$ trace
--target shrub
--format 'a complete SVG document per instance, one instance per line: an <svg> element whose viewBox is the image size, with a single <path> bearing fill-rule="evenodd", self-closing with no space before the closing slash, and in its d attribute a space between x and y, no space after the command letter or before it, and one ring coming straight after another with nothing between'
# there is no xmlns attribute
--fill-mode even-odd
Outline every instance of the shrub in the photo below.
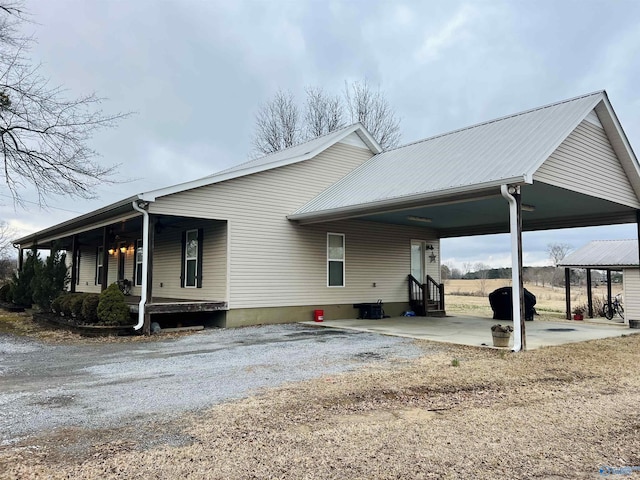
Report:
<svg viewBox="0 0 640 480"><path fill-rule="evenodd" d="M60 314L61 310L61 303L63 299L66 295L62 294L57 297L53 300L51 304L51 311L57 314Z"/></svg>
<svg viewBox="0 0 640 480"><path fill-rule="evenodd" d="M77 294L73 294L69 293L70 294L65 294L61 296L60 305L60 313L64 315L64 316L68 316L70 317L72 313L71 310L71 302Z"/></svg>
<svg viewBox="0 0 640 480"><path fill-rule="evenodd" d="M97 315L101 324L114 326L125 325L131 323L129 306L126 304L124 295L120 290L117 284L113 283L105 290L100 295L97 310Z"/></svg>
<svg viewBox="0 0 640 480"><path fill-rule="evenodd" d="M86 294L83 300L81 310L82 316L87 324L94 324L98 322L97 310L99 302L100 296L99 294Z"/></svg>
<svg viewBox="0 0 640 480"><path fill-rule="evenodd" d="M76 294L72 294L73 298L69 302L69 309L71 312L72 316L78 320L83 320L84 318L82 314L82 308L83 302L86 296L86 293L78 293Z"/></svg>
<svg viewBox="0 0 640 480"><path fill-rule="evenodd" d="M13 303L24 306L30 307L33 302L33 291L32 282L36 274L36 270L41 263L38 251L34 249L27 252L21 271L14 274L11 284L11 294Z"/></svg>
<svg viewBox="0 0 640 480"><path fill-rule="evenodd" d="M35 264L34 275L30 283L33 303L37 304L42 310L47 311L50 309L52 301L64 291L68 283L68 268L66 264L66 253L63 251L57 251L55 244L49 255L45 261L37 261Z"/></svg>
<svg viewBox="0 0 640 480"><path fill-rule="evenodd" d="M8 283L0 287L0 301L7 303L11 302L11 285Z"/></svg>

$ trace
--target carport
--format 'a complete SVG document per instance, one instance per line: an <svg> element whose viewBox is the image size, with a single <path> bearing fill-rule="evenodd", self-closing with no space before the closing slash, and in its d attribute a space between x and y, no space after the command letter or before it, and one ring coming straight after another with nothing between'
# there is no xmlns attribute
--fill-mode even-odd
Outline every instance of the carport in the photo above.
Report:
<svg viewBox="0 0 640 480"><path fill-rule="evenodd" d="M312 322L302 322L308 325L372 333L463 345L492 347L492 339L490 327L497 322L492 319L468 316L457 316L453 317L435 317L427 319L416 317L397 317L374 320L361 319L327 320L320 323ZM543 347L625 335L631 333L626 326L618 324L609 325L562 321L555 322L547 321L527 322L527 350L535 349ZM512 334L511 346L513 346L514 339Z"/></svg>
<svg viewBox="0 0 640 480"><path fill-rule="evenodd" d="M348 219L417 226L430 229L442 238L511 232L512 279L514 304L514 350L526 349L522 272L522 232L639 222L640 205L640 166L605 92L601 91L505 117L434 137L379 154L332 186L288 217L302 225ZM452 317L441 320L431 318L421 321L445 328Z"/></svg>

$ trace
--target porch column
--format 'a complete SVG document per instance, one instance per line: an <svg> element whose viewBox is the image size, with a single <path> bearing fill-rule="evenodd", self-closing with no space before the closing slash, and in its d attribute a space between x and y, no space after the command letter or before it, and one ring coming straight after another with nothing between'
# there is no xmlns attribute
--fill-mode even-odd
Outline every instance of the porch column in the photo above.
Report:
<svg viewBox="0 0 640 480"><path fill-rule="evenodd" d="M149 214L149 226L147 234L147 238L143 238L143 242L147 242L148 247L147 250L147 256L143 261L147 262L146 279L146 304L151 304L153 301L152 293L153 277L153 262L154 252L155 230L157 219L156 215ZM151 316L145 307L143 330L143 334L150 335Z"/></svg>
<svg viewBox="0 0 640 480"><path fill-rule="evenodd" d="M24 249L23 248L19 248L18 251L19 255L18 256L18 272L21 272L23 268L23 253Z"/></svg>
<svg viewBox="0 0 640 480"><path fill-rule="evenodd" d="M101 282L101 291L105 291L108 286L107 284L108 274L108 267L109 255L108 251L109 245L109 227L105 226L103 229L103 252L102 265L103 263Z"/></svg>
<svg viewBox="0 0 640 480"><path fill-rule="evenodd" d="M510 210L511 253L512 259L512 314L514 330L514 351L526 350L525 320L524 299L524 289L522 273L522 218L520 186L512 186L502 185L501 190L502 196L509 202Z"/></svg>
<svg viewBox="0 0 640 480"><path fill-rule="evenodd" d="M77 256L78 248L77 235L73 235L72 238L71 254L72 256L71 269L70 290L71 294L76 292L77 276Z"/></svg>
<svg viewBox="0 0 640 480"><path fill-rule="evenodd" d="M612 302L612 284L611 286L612 281L611 274L611 270L607 268L606 272L607 286L607 302L610 306Z"/></svg>
<svg viewBox="0 0 640 480"><path fill-rule="evenodd" d="M570 285L570 268L566 267L565 270L565 288L566 310L566 320L572 320L571 312L571 308Z"/></svg>
<svg viewBox="0 0 640 480"><path fill-rule="evenodd" d="M589 318L593 318L593 307L592 288L591 281L592 283L591 274L591 269L587 267L586 271L587 291L588 313Z"/></svg>

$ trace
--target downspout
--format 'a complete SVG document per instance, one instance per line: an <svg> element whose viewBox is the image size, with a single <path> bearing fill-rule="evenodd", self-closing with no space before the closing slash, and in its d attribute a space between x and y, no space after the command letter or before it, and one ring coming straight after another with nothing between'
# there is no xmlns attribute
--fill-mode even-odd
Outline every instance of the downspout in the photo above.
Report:
<svg viewBox="0 0 640 480"><path fill-rule="evenodd" d="M143 214L143 238L142 247L143 251L142 274L141 297L139 304L138 318L138 322L134 327L135 331L142 328L144 324L145 309L147 298L147 289L148 253L149 246L148 244L149 224L149 213L138 205L138 200L134 200L132 203L133 209Z"/></svg>
<svg viewBox="0 0 640 480"><path fill-rule="evenodd" d="M503 197L508 201L510 209L510 224L512 267L512 312L514 335L514 342L513 351L518 352L522 349L521 336L521 322L520 299L520 290L519 265L518 258L519 254L518 249L518 230L517 207L516 199L510 194L508 185L501 185L501 192Z"/></svg>

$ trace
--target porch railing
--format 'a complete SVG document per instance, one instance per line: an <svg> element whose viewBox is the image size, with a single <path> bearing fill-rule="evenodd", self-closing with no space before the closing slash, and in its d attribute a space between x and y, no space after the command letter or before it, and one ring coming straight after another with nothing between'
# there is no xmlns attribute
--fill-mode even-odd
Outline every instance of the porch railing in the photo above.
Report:
<svg viewBox="0 0 640 480"><path fill-rule="evenodd" d="M444 285L438 283L431 277L427 275L426 279L426 283L423 284L412 275L408 275L409 295L409 302L411 307L416 314L420 316L427 316L429 311L433 311L444 312L445 308L445 304Z"/></svg>
<svg viewBox="0 0 640 480"><path fill-rule="evenodd" d="M427 281L425 285L427 294L427 301L431 303L435 304L436 310L445 310L445 305L444 284L436 282L433 278L427 275L426 279Z"/></svg>

